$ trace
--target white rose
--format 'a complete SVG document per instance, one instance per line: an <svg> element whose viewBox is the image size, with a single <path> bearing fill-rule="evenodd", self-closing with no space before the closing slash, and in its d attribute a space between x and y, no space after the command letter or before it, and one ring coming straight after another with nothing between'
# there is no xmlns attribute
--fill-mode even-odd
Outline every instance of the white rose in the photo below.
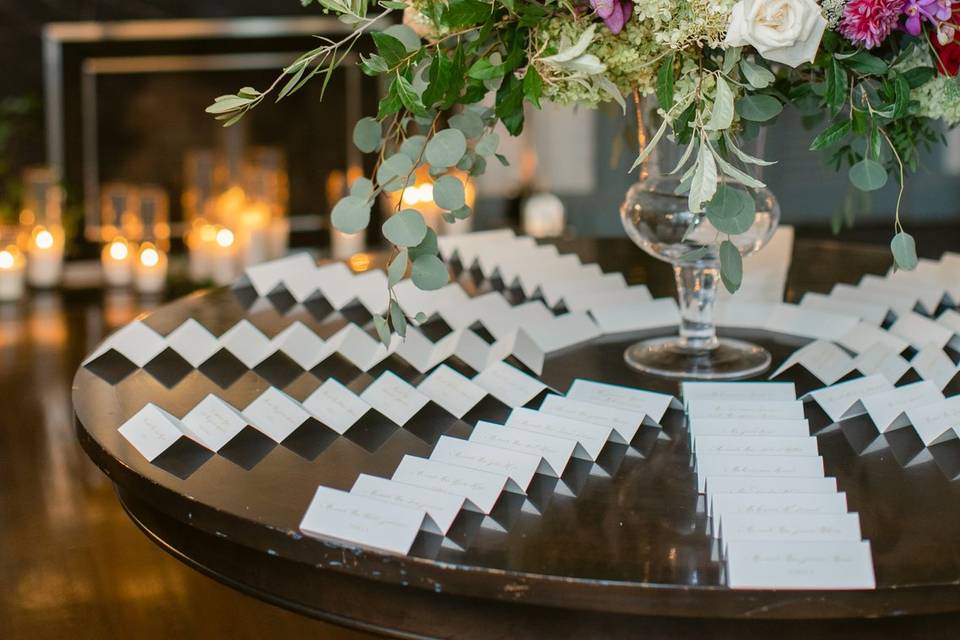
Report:
<svg viewBox="0 0 960 640"><path fill-rule="evenodd" d="M741 46L752 45L764 59L794 67L804 62L813 62L827 23L818 4L813 0L741 0L733 7L724 44L728 46Z"/></svg>

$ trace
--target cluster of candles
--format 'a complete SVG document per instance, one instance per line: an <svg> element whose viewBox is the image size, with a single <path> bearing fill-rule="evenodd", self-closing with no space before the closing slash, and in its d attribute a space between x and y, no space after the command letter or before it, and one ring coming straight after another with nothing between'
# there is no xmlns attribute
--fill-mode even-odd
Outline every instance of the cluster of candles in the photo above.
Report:
<svg viewBox="0 0 960 640"><path fill-rule="evenodd" d="M100 238L105 242L100 257L104 285L113 288L123 288L132 286L139 293L149 295L158 294L165 288L168 266L166 251L169 247L169 205L166 192L159 187L148 185L135 185L123 183L108 183L102 187Z"/></svg>
<svg viewBox="0 0 960 640"><path fill-rule="evenodd" d="M109 287L119 288L132 286L139 294L156 294L162 292L165 286L168 268L168 260L165 252L152 242L143 242L138 245L118 236L106 243L101 252L101 263L104 283Z"/></svg>

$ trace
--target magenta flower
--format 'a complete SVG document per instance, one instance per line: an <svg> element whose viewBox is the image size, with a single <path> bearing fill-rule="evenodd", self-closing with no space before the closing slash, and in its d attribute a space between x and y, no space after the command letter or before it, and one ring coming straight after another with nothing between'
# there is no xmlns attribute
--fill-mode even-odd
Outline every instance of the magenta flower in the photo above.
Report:
<svg viewBox="0 0 960 640"><path fill-rule="evenodd" d="M906 0L903 11L907 17L904 26L905 30L913 36L918 37L922 31L922 21L925 20L936 26L950 18L952 14L952 0Z"/></svg>
<svg viewBox="0 0 960 640"><path fill-rule="evenodd" d="M590 4L598 15L613 34L620 33L632 14L633 4L631 0L590 0Z"/></svg>
<svg viewBox="0 0 960 640"><path fill-rule="evenodd" d="M886 39L898 24L904 8L904 0L850 0L845 7L839 30L841 34L854 44L870 49L877 47Z"/></svg>

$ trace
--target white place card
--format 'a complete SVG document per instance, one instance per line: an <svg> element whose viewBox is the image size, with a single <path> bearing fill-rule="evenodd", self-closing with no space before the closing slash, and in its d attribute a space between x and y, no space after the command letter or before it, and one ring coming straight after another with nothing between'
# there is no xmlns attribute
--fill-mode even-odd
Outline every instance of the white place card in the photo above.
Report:
<svg viewBox="0 0 960 640"><path fill-rule="evenodd" d="M541 324L549 322L553 319L554 315L540 300L532 300L508 308L496 313L485 314L478 319L496 339L502 338L524 327L530 331L534 328L538 328Z"/></svg>
<svg viewBox="0 0 960 640"><path fill-rule="evenodd" d="M165 339L168 345L193 367L198 367L221 349L220 343L213 334L195 319L189 318L172 332L167 335Z"/></svg>
<svg viewBox="0 0 960 640"><path fill-rule="evenodd" d="M944 298L944 290L935 286L930 286L928 282L916 281L908 283L892 278L886 278L873 274L868 274L863 276L858 285L861 290L894 296L914 302L914 306L919 306L924 312L933 313Z"/></svg>
<svg viewBox="0 0 960 640"><path fill-rule="evenodd" d="M608 442L615 439L615 431L610 427L560 417L525 408L517 408L512 411L506 422L506 426L576 441L578 446L574 453L574 457L595 461Z"/></svg>
<svg viewBox="0 0 960 640"><path fill-rule="evenodd" d="M873 374L810 392L807 396L817 403L834 423L860 415L866 412L860 401L865 397L893 390L893 383L881 374Z"/></svg>
<svg viewBox="0 0 960 640"><path fill-rule="evenodd" d="M852 370L853 358L834 343L823 340L815 340L790 355L770 377L776 377L788 369L796 365L801 366L823 383L828 385L834 383Z"/></svg>
<svg viewBox="0 0 960 640"><path fill-rule="evenodd" d="M646 418L644 413L607 406L577 401L569 398L556 395L549 395L544 401L540 408L540 412L582 422L592 423L613 429L623 443L630 444Z"/></svg>
<svg viewBox="0 0 960 640"><path fill-rule="evenodd" d="M590 289L567 292L564 297L564 304L569 311L586 311L591 312L595 309L612 306L650 302L654 299L645 285L633 285L625 289L613 290L603 290L597 291Z"/></svg>
<svg viewBox="0 0 960 640"><path fill-rule="evenodd" d="M240 321L219 338L221 346L225 348L246 366L252 369L272 355L276 349L268 338L248 320L244 319Z"/></svg>
<svg viewBox="0 0 960 640"><path fill-rule="evenodd" d="M703 493L708 478L715 476L763 476L786 477L820 477L824 475L823 462L822 457L802 456L754 456L701 454L696 457L696 471L698 482L698 492Z"/></svg>
<svg viewBox="0 0 960 640"><path fill-rule="evenodd" d="M943 400L943 395L931 381L921 381L883 392L864 397L861 401L866 412L875 426L882 432L908 426L909 422L906 413L909 409L935 403Z"/></svg>
<svg viewBox="0 0 960 640"><path fill-rule="evenodd" d="M846 300L860 301L889 307L895 315L911 311L916 305L916 298L912 298L869 290L862 289L856 286L844 283L838 283L831 289L830 297Z"/></svg>
<svg viewBox="0 0 960 640"><path fill-rule="evenodd" d="M727 545L727 573L728 585L735 589L803 589L807 590L872 589L876 587L869 541L796 542L770 541L735 541Z"/></svg>
<svg viewBox="0 0 960 640"><path fill-rule="evenodd" d="M307 253L299 253L248 267L243 274L256 291L259 296L265 296L272 292L287 277L297 272L314 269L316 264L313 258Z"/></svg>
<svg viewBox="0 0 960 640"><path fill-rule="evenodd" d="M590 341L602 335L601 330L586 312L571 312L556 316L537 324L536 329L525 325L534 341L541 350L548 354Z"/></svg>
<svg viewBox="0 0 960 640"><path fill-rule="evenodd" d="M617 272L604 274L600 276L591 275L575 278L565 278L555 279L541 284L541 291L548 306L555 307L567 300L568 296L584 291L598 292L624 292L628 287L622 274Z"/></svg>
<svg viewBox="0 0 960 640"><path fill-rule="evenodd" d="M494 473L417 457L405 454L392 477L395 481L446 492L465 498L468 502L466 506L472 510L477 510L485 514L491 514L502 493L506 490L509 479L506 475Z"/></svg>
<svg viewBox="0 0 960 640"><path fill-rule="evenodd" d="M482 388L488 393L509 407L522 407L548 388L545 384L538 380L501 361L497 361L491 364L473 378L473 382Z"/></svg>
<svg viewBox="0 0 960 640"><path fill-rule="evenodd" d="M161 335L138 319L121 328L109 336L83 361L85 366L111 349L115 350L137 366L141 368L167 348L167 343Z"/></svg>
<svg viewBox="0 0 960 640"><path fill-rule="evenodd" d="M507 270L506 265L501 266L500 271L504 283L513 286L519 285L525 296L532 298L538 294L540 286L546 281L560 277L576 277L591 274L601 274L602 270L596 264L584 265L576 254L564 254L546 261L539 261L531 265L525 265L522 270L512 273Z"/></svg>
<svg viewBox="0 0 960 640"><path fill-rule="evenodd" d="M681 386L681 394L684 405L688 406L693 401L792 401L797 399L794 383L788 382L683 382Z"/></svg>
<svg viewBox="0 0 960 640"><path fill-rule="evenodd" d="M423 524L424 530L442 535L447 533L464 506L465 498L440 491L417 486L366 474L360 474L349 493L425 512L427 516Z"/></svg>
<svg viewBox="0 0 960 640"><path fill-rule="evenodd" d="M499 275L501 265L513 264L517 262L528 263L534 263L538 260L547 259L560 255L556 245L538 245L534 239L526 236L522 236L511 240L509 252L499 251L486 251L477 255L476 264L485 278L489 279Z"/></svg>
<svg viewBox="0 0 960 640"><path fill-rule="evenodd" d="M426 517L425 511L387 503L383 501L326 487L319 486L300 524L300 530L309 535L333 538L346 542L404 555L409 553Z"/></svg>
<svg viewBox="0 0 960 640"><path fill-rule="evenodd" d="M817 310L784 303L775 306L773 313L767 317L764 323L764 328L771 331L792 335L824 340L836 340L845 335L860 322L860 317Z"/></svg>
<svg viewBox="0 0 960 640"><path fill-rule="evenodd" d="M727 518L733 515L744 515L770 517L779 516L802 516L847 514L847 505L846 493L746 493L732 494L714 493L711 497L711 529L714 536L726 537L725 525Z"/></svg>
<svg viewBox="0 0 960 640"><path fill-rule="evenodd" d="M335 379L329 378L302 403L303 407L319 421L341 435L351 428L370 408L371 406Z"/></svg>
<svg viewBox="0 0 960 640"><path fill-rule="evenodd" d="M548 468L540 468L541 473L553 477L561 477L571 457L574 457L578 444L576 440L548 435L484 421L478 421L470 435L469 441L513 451L521 452L540 457L544 460Z"/></svg>
<svg viewBox="0 0 960 640"><path fill-rule="evenodd" d="M753 329L765 329L766 319L776 311L777 303L745 303L738 300L734 303L721 298L715 308L715 323L721 327L733 327Z"/></svg>
<svg viewBox="0 0 960 640"><path fill-rule="evenodd" d="M218 451L247 426L247 421L238 410L211 393L206 397L181 419L181 424L185 433L197 442L213 451Z"/></svg>
<svg viewBox="0 0 960 640"><path fill-rule="evenodd" d="M729 494L737 495L744 494L831 494L837 492L837 486L836 479L832 477L774 477L764 476L760 477L740 476L714 476L708 479L705 488L707 515L712 516L712 500L714 495Z"/></svg>
<svg viewBox="0 0 960 640"><path fill-rule="evenodd" d="M960 351L960 313L953 309L946 309L936 318L936 322L942 325L952 332L953 336L948 344L955 350Z"/></svg>
<svg viewBox="0 0 960 640"><path fill-rule="evenodd" d="M612 305L592 308L590 312L602 332L606 335L663 328L679 325L680 316L676 301L672 298L659 298L652 301L619 303Z"/></svg>
<svg viewBox="0 0 960 640"><path fill-rule="evenodd" d="M148 403L118 429L122 436L149 461L151 462L184 435L179 425L180 421L162 409L152 403Z"/></svg>
<svg viewBox="0 0 960 640"><path fill-rule="evenodd" d="M905 340L918 351L930 344L942 349L949 343L953 336L953 332L949 329L933 320L914 312L910 312L899 315L889 331Z"/></svg>
<svg viewBox="0 0 960 640"><path fill-rule="evenodd" d="M390 300L387 276L381 269L373 269L356 275L352 282L353 292L357 300L373 315L382 315L387 312Z"/></svg>
<svg viewBox="0 0 960 640"><path fill-rule="evenodd" d="M486 396L486 391L471 380L448 366L442 365L436 369L417 386L418 391L459 419L467 413Z"/></svg>
<svg viewBox="0 0 960 640"><path fill-rule="evenodd" d="M881 325L890 314L890 310L888 306L876 303L859 300L846 300L842 298L808 291L799 302L801 307L847 315L856 316L867 322L877 326Z"/></svg>
<svg viewBox="0 0 960 640"><path fill-rule="evenodd" d="M421 332L417 328L409 327L404 338L397 346L395 354L403 359L421 373L425 373L453 354L456 344L456 337L452 332L436 343L432 342Z"/></svg>
<svg viewBox="0 0 960 640"><path fill-rule="evenodd" d="M917 353L910 362L911 367L925 380L932 382L942 391L960 371L957 366L943 350L933 344L929 344Z"/></svg>
<svg viewBox="0 0 960 640"><path fill-rule="evenodd" d="M404 279L394 287L394 293L401 307L405 309L415 309L424 313L428 319L434 317L438 309L445 306L465 303L470 298L459 283L453 282L439 289L427 291L417 288L411 279Z"/></svg>
<svg viewBox="0 0 960 640"><path fill-rule="evenodd" d="M724 549L731 543L741 541L825 542L858 542L862 539L858 514L851 513L789 515L759 515L739 513L724 517L720 536Z"/></svg>
<svg viewBox="0 0 960 640"><path fill-rule="evenodd" d="M765 456L769 455L788 456L798 455L805 456L815 456L819 455L816 436L790 436L786 437L768 436L743 437L739 436L696 436L692 437L692 451L694 455L705 454L750 455Z"/></svg>
<svg viewBox="0 0 960 640"><path fill-rule="evenodd" d="M900 350L890 348L882 344L875 344L858 355L854 360L853 367L865 375L881 375L893 384L897 383L910 368L910 364L898 354Z"/></svg>
<svg viewBox="0 0 960 640"><path fill-rule="evenodd" d="M429 402L429 398L392 372L386 370L360 394L361 399L382 414L398 425L403 426Z"/></svg>
<svg viewBox="0 0 960 640"><path fill-rule="evenodd" d="M781 420L804 419L803 401L760 401L738 400L727 401L723 400L698 400L688 404L687 412L691 419L703 418L757 420Z"/></svg>
<svg viewBox="0 0 960 640"><path fill-rule="evenodd" d="M444 235L438 237L438 245L441 254L446 261L458 255L460 248L487 242L498 243L509 242L517 236L511 228L503 228L493 230L472 232L464 234Z"/></svg>
<svg viewBox="0 0 960 640"><path fill-rule="evenodd" d="M284 277L283 285L294 298L301 303L316 297L323 297L336 309L341 308L334 303L342 303L350 298L348 293L354 276L345 263L337 261L320 267L299 270Z"/></svg>
<svg viewBox="0 0 960 640"><path fill-rule="evenodd" d="M328 347L337 352L362 371L367 371L381 362L399 345L399 337L393 336L390 349L354 324L348 324L328 340Z"/></svg>
<svg viewBox="0 0 960 640"><path fill-rule="evenodd" d="M926 446L943 442L960 437L960 395L958 395L925 405L908 408L906 412L906 417Z"/></svg>
<svg viewBox="0 0 960 640"><path fill-rule="evenodd" d="M440 307L436 312L453 330L469 328L483 318L487 318L499 316L508 316L511 312L511 306L499 291L493 291L470 299L464 302L459 301Z"/></svg>
<svg viewBox="0 0 960 640"><path fill-rule="evenodd" d="M689 418L688 427L692 437L705 436L746 437L806 437L810 435L810 427L807 419L727 419L705 418Z"/></svg>
<svg viewBox="0 0 960 640"><path fill-rule="evenodd" d="M312 416L305 410L300 403L278 389L270 387L248 405L242 412L243 416L249 424L278 443L284 440Z"/></svg>
<svg viewBox="0 0 960 640"><path fill-rule="evenodd" d="M300 321L296 321L272 338L272 342L276 349L288 356L301 367L306 370L311 370L332 354L332 350L322 338Z"/></svg>
<svg viewBox="0 0 960 640"><path fill-rule="evenodd" d="M441 435L430 456L430 460L456 465L493 473L506 475L509 479L507 489L515 493L526 493L535 475L545 464L542 457L523 452L507 450L473 441Z"/></svg>
<svg viewBox="0 0 960 640"><path fill-rule="evenodd" d="M673 396L624 386L608 384L584 379L575 379L567 392L566 397L577 401L613 407L645 414L655 422L659 422L669 408L680 408L680 404Z"/></svg>

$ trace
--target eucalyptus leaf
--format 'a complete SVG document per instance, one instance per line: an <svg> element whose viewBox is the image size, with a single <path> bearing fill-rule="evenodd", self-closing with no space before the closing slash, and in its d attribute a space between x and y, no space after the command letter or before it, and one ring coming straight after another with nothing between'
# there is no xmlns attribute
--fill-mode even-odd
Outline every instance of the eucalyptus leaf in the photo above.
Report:
<svg viewBox="0 0 960 640"><path fill-rule="evenodd" d="M452 211L464 206L465 202L465 191L463 183L457 178L451 175L446 175L441 177L434 183L433 192L434 201L437 206L447 210Z"/></svg>
<svg viewBox="0 0 960 640"><path fill-rule="evenodd" d="M446 266L440 258L435 255L429 254L425 254L417 257L414 261L411 274L412 280L417 287L423 290L434 290L444 287L449 281L449 273Z"/></svg>
<svg viewBox="0 0 960 640"><path fill-rule="evenodd" d="M850 167L849 173L849 178L852 184L862 191L873 191L881 188L886 184L888 177L886 170L881 163L870 159L864 159Z"/></svg>
<svg viewBox="0 0 960 640"><path fill-rule="evenodd" d="M783 108L783 104L778 100L772 96L760 94L747 95L739 99L736 103L736 112L744 119L756 122L766 122L779 115Z"/></svg>
<svg viewBox="0 0 960 640"><path fill-rule="evenodd" d="M381 226L385 238L394 244L403 247L410 247L418 245L424 238L427 228L423 218L419 211L412 209L404 209L393 215Z"/></svg>
<svg viewBox="0 0 960 640"><path fill-rule="evenodd" d="M471 207L465 205L461 207L450 211L451 215L456 219L460 220L468 218L472 213Z"/></svg>
<svg viewBox="0 0 960 640"><path fill-rule="evenodd" d="M457 164L466 151L466 139L462 131L455 129L445 129L435 134L426 145L425 156L427 161L434 167L449 167Z"/></svg>
<svg viewBox="0 0 960 640"><path fill-rule="evenodd" d="M721 279L726 289L731 293L734 293L741 287L743 274L742 257L736 246L729 240L724 240L721 244L719 250Z"/></svg>
<svg viewBox="0 0 960 640"><path fill-rule="evenodd" d="M717 131L728 129L732 124L734 113L734 96L728 84L721 76L716 77L716 92L713 107L710 118L704 127L707 130Z"/></svg>
<svg viewBox="0 0 960 640"><path fill-rule="evenodd" d="M436 255L438 252L438 244L436 232L432 229L428 227L425 235L423 239L417 246L409 248L408 252L410 260L414 260L421 255Z"/></svg>
<svg viewBox="0 0 960 640"><path fill-rule="evenodd" d="M918 266L918 258L916 250L916 244L914 238L908 233L901 231L893 237L890 245L896 268L901 270L912 271Z"/></svg>
<svg viewBox="0 0 960 640"><path fill-rule="evenodd" d="M398 335L402 338L406 336L407 325L407 321L402 309L397 301L394 299L390 301L389 308L390 321Z"/></svg>
<svg viewBox="0 0 960 640"><path fill-rule="evenodd" d="M687 263L694 262L705 256L709 250L709 247L705 246L692 250L680 256L679 261Z"/></svg>
<svg viewBox="0 0 960 640"><path fill-rule="evenodd" d="M399 153L386 158L380 166L377 172L376 178L379 185L387 192L393 192L399 190L408 184L412 179L411 175L414 170L414 163L408 156Z"/></svg>
<svg viewBox="0 0 960 640"><path fill-rule="evenodd" d="M407 138L401 145L399 151L408 157L414 162L416 162L422 157L425 144L427 140L425 136L421 135L415 135Z"/></svg>
<svg viewBox="0 0 960 640"><path fill-rule="evenodd" d="M468 138L477 138L483 133L484 125L482 118L477 114L471 111L465 111L453 116L448 120L451 127L459 130Z"/></svg>
<svg viewBox="0 0 960 640"><path fill-rule="evenodd" d="M765 68L747 59L740 60L740 68L743 75L752 88L759 89L763 89L771 85L775 80L774 74Z"/></svg>
<svg viewBox="0 0 960 640"><path fill-rule="evenodd" d="M744 233L752 226L756 213L756 207L754 199L745 191L725 185L720 185L715 195L706 206L706 214L711 224L720 232L732 235Z"/></svg>
<svg viewBox="0 0 960 640"><path fill-rule="evenodd" d="M382 128L380 122L371 117L366 117L359 120L354 127L352 139L354 144L361 152L370 153L378 149L382 140Z"/></svg>
<svg viewBox="0 0 960 640"><path fill-rule="evenodd" d="M350 195L368 200L373 195L374 187L372 181L365 177L360 176L354 180L350 187Z"/></svg>
<svg viewBox="0 0 960 640"><path fill-rule="evenodd" d="M387 347L389 347L391 340L391 332L387 320L383 317L379 315L374 315L373 320L374 326L381 342Z"/></svg>
<svg viewBox="0 0 960 640"><path fill-rule="evenodd" d="M774 161L768 161L758 158L746 153L738 147L732 135L728 132L724 132L724 141L725 139L727 149L742 162L746 164L753 164L759 166L770 166L777 163Z"/></svg>
<svg viewBox="0 0 960 640"><path fill-rule="evenodd" d="M422 324L427 321L428 317L425 312L421 311L415 315L414 319L417 324Z"/></svg>
<svg viewBox="0 0 960 640"><path fill-rule="evenodd" d="M343 198L335 205L331 213L331 221L334 227L344 233L350 234L359 232L366 228L369 223L371 206L367 199L351 195Z"/></svg>
<svg viewBox="0 0 960 640"><path fill-rule="evenodd" d="M407 248L402 248L390 263L387 270L388 280L388 286L393 287L403 279L406 273L409 260Z"/></svg>
<svg viewBox="0 0 960 640"><path fill-rule="evenodd" d="M499 143L499 135L496 133L491 131L484 135L477 143L475 147L476 153L485 156L493 155L497 150Z"/></svg>

